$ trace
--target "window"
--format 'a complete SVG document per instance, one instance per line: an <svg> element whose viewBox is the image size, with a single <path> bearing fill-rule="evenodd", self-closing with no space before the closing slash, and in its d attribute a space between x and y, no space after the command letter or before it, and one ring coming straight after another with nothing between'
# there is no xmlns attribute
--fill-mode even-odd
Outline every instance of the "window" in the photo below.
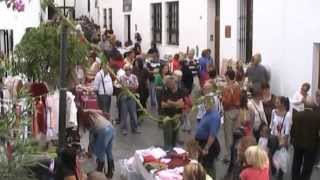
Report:
<svg viewBox="0 0 320 180"><path fill-rule="evenodd" d="M90 6L90 1L92 0L89 0L87 1L88 5L87 3L88 12L90 12L91 7Z"/></svg>
<svg viewBox="0 0 320 180"><path fill-rule="evenodd" d="M152 34L153 42L157 43L161 43L162 41L162 4L160 3L155 3L157 4L152 4Z"/></svg>
<svg viewBox="0 0 320 180"><path fill-rule="evenodd" d="M107 25L107 10L105 7L103 10L103 26L106 27Z"/></svg>
<svg viewBox="0 0 320 180"><path fill-rule="evenodd" d="M179 44L179 3L177 2L168 2L168 22L168 44L177 45Z"/></svg>
<svg viewBox="0 0 320 180"><path fill-rule="evenodd" d="M238 48L237 52L238 56L238 59L243 61L247 63L251 61L250 60L252 55L252 18L253 0L238 0Z"/></svg>
<svg viewBox="0 0 320 180"><path fill-rule="evenodd" d="M109 29L112 30L112 8L109 8Z"/></svg>
<svg viewBox="0 0 320 180"><path fill-rule="evenodd" d="M7 57L9 57L10 53L14 52L13 51L13 30L1 29L0 30L0 53L2 53Z"/></svg>

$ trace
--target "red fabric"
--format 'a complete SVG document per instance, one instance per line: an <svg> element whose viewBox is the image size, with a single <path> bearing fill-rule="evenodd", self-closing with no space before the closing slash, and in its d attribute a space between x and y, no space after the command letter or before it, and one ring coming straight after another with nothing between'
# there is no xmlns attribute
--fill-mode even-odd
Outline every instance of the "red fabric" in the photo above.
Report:
<svg viewBox="0 0 320 180"><path fill-rule="evenodd" d="M241 179L242 180L269 180L269 168L260 169L254 168L247 168L243 170L240 175Z"/></svg>
<svg viewBox="0 0 320 180"><path fill-rule="evenodd" d="M43 83L33 83L30 88L31 96L34 97L43 95L48 93L48 90L45 84Z"/></svg>
<svg viewBox="0 0 320 180"><path fill-rule="evenodd" d="M32 97L37 97L35 101L35 113L34 118L32 122L32 132L33 136L39 135L37 134L40 132L46 134L47 129L46 112L45 114L46 110L45 103L46 105L45 98L43 97L38 97L44 95L45 96L48 92L48 90L45 84L43 83L33 83L30 88L30 92Z"/></svg>
<svg viewBox="0 0 320 180"><path fill-rule="evenodd" d="M244 124L243 125L244 132L245 136L249 136L252 135L253 129L251 123L252 122L247 121L249 122L247 122Z"/></svg>
<svg viewBox="0 0 320 180"><path fill-rule="evenodd" d="M203 87L207 80L208 81L209 80L209 76L208 72L206 72L202 74L199 80L200 80L200 86Z"/></svg>
<svg viewBox="0 0 320 180"><path fill-rule="evenodd" d="M192 98L189 94L189 96L185 96L183 99L184 103L183 111L187 111L192 108Z"/></svg>
<svg viewBox="0 0 320 180"><path fill-rule="evenodd" d="M173 59L171 63L172 65L172 72L174 72L176 70L181 70L181 67L179 59Z"/></svg>
<svg viewBox="0 0 320 180"><path fill-rule="evenodd" d="M47 124L45 116L46 115L45 112L45 104L40 100L39 99L36 103L35 121L34 123L38 123L37 124L39 132L44 133L42 134L46 134L47 128ZM38 132L35 132L35 136L37 133Z"/></svg>
<svg viewBox="0 0 320 180"><path fill-rule="evenodd" d="M122 68L123 68L123 67L125 63L123 59L122 58L120 59L110 60L110 67L114 68L112 69L117 69L118 70Z"/></svg>
<svg viewBox="0 0 320 180"><path fill-rule="evenodd" d="M154 162L158 160L151 155L147 155L147 156L142 157L144 158L144 163Z"/></svg>
<svg viewBox="0 0 320 180"><path fill-rule="evenodd" d="M13 155L13 147L12 146L8 141L7 146L7 158L10 162L13 158L12 153Z"/></svg>
<svg viewBox="0 0 320 180"><path fill-rule="evenodd" d="M174 169L178 167L183 167L187 165L188 163L189 165L190 160L188 158L178 157L173 157L169 163L168 164L168 168L170 169Z"/></svg>
<svg viewBox="0 0 320 180"><path fill-rule="evenodd" d="M95 96L81 95L80 99L82 108L87 109L99 109L97 101L97 98Z"/></svg>

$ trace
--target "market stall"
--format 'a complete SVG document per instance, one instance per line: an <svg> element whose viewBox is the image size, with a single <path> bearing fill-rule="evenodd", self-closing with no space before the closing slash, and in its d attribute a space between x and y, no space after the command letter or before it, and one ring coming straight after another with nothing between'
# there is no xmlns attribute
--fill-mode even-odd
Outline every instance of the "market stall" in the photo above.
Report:
<svg viewBox="0 0 320 180"><path fill-rule="evenodd" d="M141 150L137 150L131 158L120 161L121 171L120 171L122 178L126 178L129 180L168 180L166 179L175 180L183 180L183 175L184 167L195 160L189 159L188 154L184 149L180 148L175 148L171 151L167 152L160 148L156 147L152 147L150 148Z"/></svg>

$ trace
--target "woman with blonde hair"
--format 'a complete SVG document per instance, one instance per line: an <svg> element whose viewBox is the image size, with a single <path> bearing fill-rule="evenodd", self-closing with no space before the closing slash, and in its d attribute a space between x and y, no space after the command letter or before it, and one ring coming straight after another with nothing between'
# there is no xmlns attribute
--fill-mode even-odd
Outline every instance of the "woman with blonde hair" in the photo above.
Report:
<svg viewBox="0 0 320 180"><path fill-rule="evenodd" d="M185 180L212 180L212 178L211 177L207 175L205 170L201 164L196 162L191 162L191 163L184 167L183 178Z"/></svg>
<svg viewBox="0 0 320 180"><path fill-rule="evenodd" d="M245 157L246 163L248 167L241 172L240 177L241 180L269 180L269 160L267 152L258 146L250 146L245 152Z"/></svg>

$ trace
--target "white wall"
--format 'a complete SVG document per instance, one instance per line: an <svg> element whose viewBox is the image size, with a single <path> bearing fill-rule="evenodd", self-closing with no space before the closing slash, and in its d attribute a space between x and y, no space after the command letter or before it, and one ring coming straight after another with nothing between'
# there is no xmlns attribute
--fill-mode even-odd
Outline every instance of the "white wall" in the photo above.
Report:
<svg viewBox="0 0 320 180"><path fill-rule="evenodd" d="M237 5L238 0L220 0L220 61L225 58L231 58L236 59L237 55L237 46L238 42L237 33L237 22L238 3ZM225 38L225 26L227 26L228 25L232 26L231 27L231 38Z"/></svg>
<svg viewBox="0 0 320 180"><path fill-rule="evenodd" d="M207 34L206 32L207 38L206 36L207 42L207 46L210 50L211 49L213 55L215 52L215 36L214 38L215 32L215 18L216 10L215 1L217 0L207 0ZM211 42L210 38L210 34L211 35L213 36L213 40Z"/></svg>
<svg viewBox="0 0 320 180"><path fill-rule="evenodd" d="M124 38L124 14L122 10L123 5L123 1L121 0L100 0L99 4L100 8L100 26L103 27L103 9L106 8L107 10L107 26L110 22L109 21L109 8L112 8L112 17L113 29L115 36L116 34L117 39L123 42L125 41ZM130 26L133 27L133 26L134 25Z"/></svg>
<svg viewBox="0 0 320 180"><path fill-rule="evenodd" d="M302 1L298 0L261 0L257 1L254 1L253 16L253 41L254 51L259 51L262 53L263 61L271 70L272 77L271 82L272 90L277 94L281 95L292 96L303 82L312 82L313 73L313 60L314 56L313 49L314 43L320 42L320 13L319 9L320 5L320 0L306 0ZM318 84L312 83L313 88Z"/></svg>
<svg viewBox="0 0 320 180"><path fill-rule="evenodd" d="M22 12L12 11L12 9L8 9L5 4L4 2L0 2L0 29L13 29L14 43L14 45L18 44L23 36L27 27L37 27L40 23L40 17L41 13L40 2L39 0L33 0L31 1L25 1L25 10Z"/></svg>
<svg viewBox="0 0 320 180"><path fill-rule="evenodd" d="M75 17L78 18L83 15L84 15L93 19L95 23L99 23L99 8L98 9L95 5L96 5L96 0L90 0L90 13L88 10L88 0L76 0L75 9ZM100 4L99 5L99 0L97 0L98 1L97 6L98 4L98 8ZM103 13L102 16L100 17L103 17Z"/></svg>

